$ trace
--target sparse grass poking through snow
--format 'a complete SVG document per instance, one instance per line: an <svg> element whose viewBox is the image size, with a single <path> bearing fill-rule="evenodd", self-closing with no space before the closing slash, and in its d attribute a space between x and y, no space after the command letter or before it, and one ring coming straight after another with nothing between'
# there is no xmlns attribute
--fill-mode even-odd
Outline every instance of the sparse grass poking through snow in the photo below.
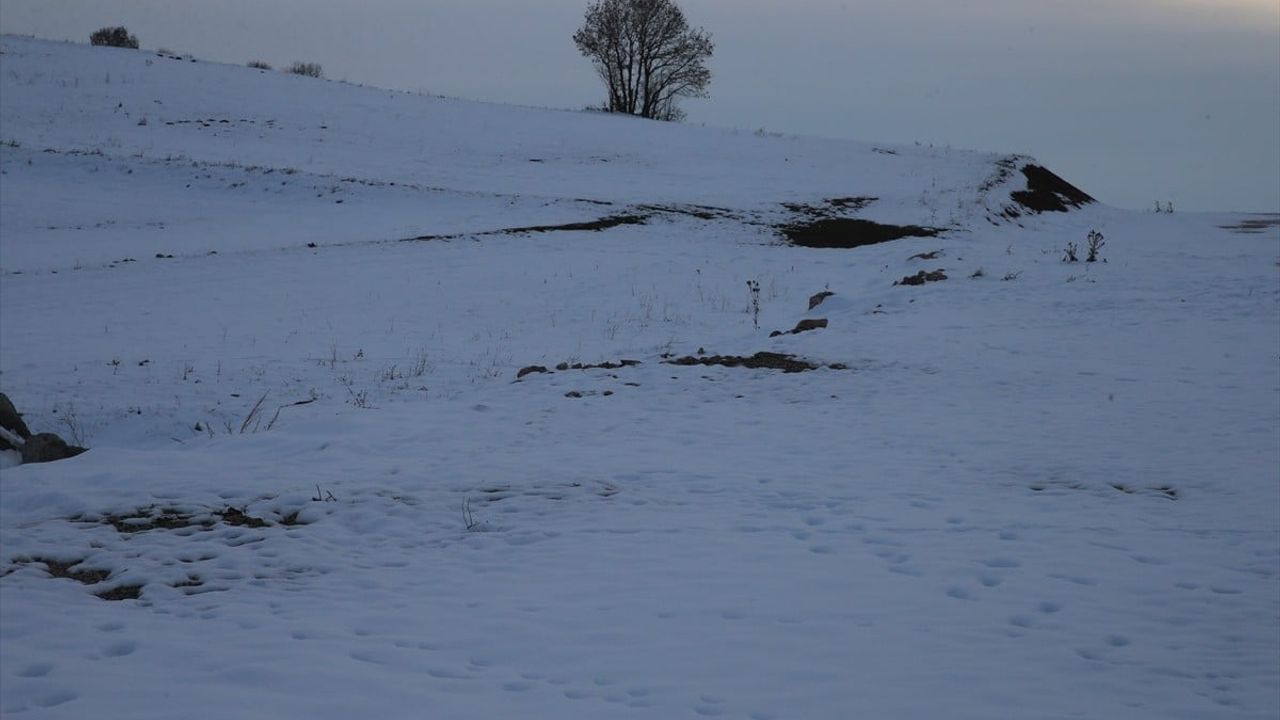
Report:
<svg viewBox="0 0 1280 720"><path fill-rule="evenodd" d="M291 64L285 70L286 73L304 76L314 78L323 78L324 74L320 64L299 61Z"/></svg>

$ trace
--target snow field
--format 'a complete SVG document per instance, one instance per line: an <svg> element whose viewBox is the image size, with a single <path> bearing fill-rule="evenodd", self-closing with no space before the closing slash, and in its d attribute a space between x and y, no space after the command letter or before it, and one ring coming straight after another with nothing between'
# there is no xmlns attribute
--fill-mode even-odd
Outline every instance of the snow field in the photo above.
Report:
<svg viewBox="0 0 1280 720"><path fill-rule="evenodd" d="M0 287L0 381L36 430L81 431L93 450L67 462L4 468L0 491L0 713L24 718L103 717L682 718L1271 718L1280 696L1280 236L1231 232L1238 216L1133 214L1099 207L990 225L1007 186L980 189L998 156L754 135L392 94L221 66L4 37L0 47ZM772 226L792 217L781 203L876 195L864 214L880 221L956 226L952 232L842 251L783 246ZM663 364L663 354L692 355L778 351L849 368L798 373ZM481 235L502 228L587 221L653 204L717 204L712 220L672 211L608 230ZM1106 234L1105 263L1062 263L1062 248L1094 228ZM627 359L640 365L515 377L522 366ZM48 559L111 572L101 583L50 577ZM895 288L904 276L943 267L947 281ZM830 320L826 330L768 338L814 316ZM135 515L177 517L180 527L128 528ZM94 593L136 585L138 598L105 602ZM761 284L759 327L753 321L748 279ZM825 288L837 293L810 312L807 298ZM232 525L231 507L266 524ZM263 414L238 431L263 394ZM226 117L240 124L167 121Z"/></svg>

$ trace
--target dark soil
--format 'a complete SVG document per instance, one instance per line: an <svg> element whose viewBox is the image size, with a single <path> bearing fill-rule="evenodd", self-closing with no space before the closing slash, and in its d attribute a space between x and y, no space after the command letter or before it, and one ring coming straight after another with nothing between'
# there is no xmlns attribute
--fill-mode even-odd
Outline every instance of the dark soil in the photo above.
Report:
<svg viewBox="0 0 1280 720"><path fill-rule="evenodd" d="M1093 198L1042 166L1028 164L1020 168L1027 181L1026 190L1012 192L1010 196L1016 203L1032 213L1045 212L1064 212L1094 202Z"/></svg>
<svg viewBox="0 0 1280 720"><path fill-rule="evenodd" d="M786 331L774 331L770 333L770 337L776 337L785 334L789 334L793 335L813 330L824 328L828 327L828 320L824 318L816 319L802 319L792 330Z"/></svg>
<svg viewBox="0 0 1280 720"><path fill-rule="evenodd" d="M1270 227L1280 226L1280 215L1267 215L1246 219L1235 225L1225 225L1219 227L1243 234L1256 234L1265 232Z"/></svg>
<svg viewBox="0 0 1280 720"><path fill-rule="evenodd" d="M299 518L300 510L296 510L281 517L279 524L283 526L290 527L298 526L307 524L300 521Z"/></svg>
<svg viewBox="0 0 1280 720"><path fill-rule="evenodd" d="M80 564L84 560L75 560L66 562L45 558L34 558L31 562L39 562L44 564L50 576L56 578L68 578L86 585L92 585L106 580L110 575L110 571L101 569L71 569Z"/></svg>
<svg viewBox="0 0 1280 720"><path fill-rule="evenodd" d="M96 593L94 594L103 600L112 601L119 601L129 599L139 599L143 585L136 584L134 585L123 585Z"/></svg>
<svg viewBox="0 0 1280 720"><path fill-rule="evenodd" d="M545 366L535 365L531 365L520 369L517 373L516 378L519 379L529 374L536 373L546 373L550 371Z"/></svg>
<svg viewBox="0 0 1280 720"><path fill-rule="evenodd" d="M647 222L649 215L631 214L618 214L603 217L597 220L559 225L545 225L517 227L481 232L444 235L424 235L404 239L405 242L416 241L447 240L467 237L473 237L566 231L599 231L623 225L641 225Z"/></svg>
<svg viewBox="0 0 1280 720"><path fill-rule="evenodd" d="M608 361L596 364L589 364L575 363L566 367L564 362L556 366L558 370L570 369L575 370L606 369L617 369L625 367L630 367L640 365L640 361L625 359L620 359L617 363L609 362Z"/></svg>
<svg viewBox="0 0 1280 720"><path fill-rule="evenodd" d="M862 209L879 199L875 197L856 196L858 197L843 197L826 199L822 204L813 205L798 203L782 203L783 207L794 213L816 219L833 217L837 213L833 212L838 210L855 212Z"/></svg>
<svg viewBox="0 0 1280 720"><path fill-rule="evenodd" d="M830 198L827 202L830 206L842 209L853 210L861 210L879 198L872 197L843 197L841 198Z"/></svg>
<svg viewBox="0 0 1280 720"><path fill-rule="evenodd" d="M184 528L196 525L210 527L213 523L208 520L201 522L194 520L192 515L173 509L162 509L157 511L153 508L143 508L132 513L119 515L106 515L100 521L111 525L119 532L123 534L129 534L158 529L170 530ZM72 520L83 520L78 517Z"/></svg>
<svg viewBox="0 0 1280 720"><path fill-rule="evenodd" d="M806 223L792 224L779 228L792 244L812 248L852 248L895 240L906 237L933 237L941 233L940 229L910 225L902 226L882 224L866 220L842 218L822 218Z"/></svg>
<svg viewBox="0 0 1280 720"><path fill-rule="evenodd" d="M823 291L814 295L809 298L808 309L811 310L818 306L834 293L830 291Z"/></svg>
<svg viewBox="0 0 1280 720"><path fill-rule="evenodd" d="M231 507L225 509L214 513L226 524L232 526L240 526L252 528L258 528L265 527L269 525L266 521L260 518L249 516L242 510Z"/></svg>
<svg viewBox="0 0 1280 720"><path fill-rule="evenodd" d="M768 352L759 352L751 356L687 356L664 361L668 364L687 366L708 366L743 367L753 369L770 369L781 370L786 373L804 372L826 367L833 369L848 369L842 364L822 365L798 359L790 355Z"/></svg>
<svg viewBox="0 0 1280 720"><path fill-rule="evenodd" d="M931 282L946 280L947 276L942 268L934 271L919 271L914 275L906 276L902 280L894 282L894 286L902 285L909 286L916 286Z"/></svg>
<svg viewBox="0 0 1280 720"><path fill-rule="evenodd" d="M176 530L191 527L198 527L209 530L219 521L229 526L256 528L266 527L272 524L263 519L247 515L242 509L230 507L214 511L209 515L200 516L172 508L147 507L125 514L110 514L97 518L78 516L70 518L73 522L99 522L112 525L121 534L131 534L155 530Z"/></svg>
<svg viewBox="0 0 1280 720"><path fill-rule="evenodd" d="M594 364L560 362L554 367L555 371L581 370L603 369L610 370L640 365L641 361L626 359L621 359L616 363L608 361ZM533 365L525 367L518 371L516 378L518 380L529 374L539 373L552 373L544 366Z"/></svg>
<svg viewBox="0 0 1280 720"><path fill-rule="evenodd" d="M1126 495L1156 497L1175 501L1180 499L1181 495L1178 489L1167 485L1139 487L1116 482L1106 484L1109 488ZM1072 490L1094 490L1098 488L1074 481L1050 481L1033 483L1027 487L1034 492L1065 489Z"/></svg>
<svg viewBox="0 0 1280 720"><path fill-rule="evenodd" d="M740 219L740 214L730 209L712 206L692 204L673 204L669 205L640 205L637 209L645 212L682 215L704 220L710 220L726 218L731 219Z"/></svg>

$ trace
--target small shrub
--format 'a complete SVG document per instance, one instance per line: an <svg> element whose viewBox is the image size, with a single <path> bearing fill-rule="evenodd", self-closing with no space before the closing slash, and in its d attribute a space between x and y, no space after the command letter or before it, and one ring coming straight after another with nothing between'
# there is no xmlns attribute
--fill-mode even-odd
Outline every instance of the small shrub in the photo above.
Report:
<svg viewBox="0 0 1280 720"><path fill-rule="evenodd" d="M266 70L273 70L272 66L268 63L263 61L254 60L247 63L247 67L255 69Z"/></svg>
<svg viewBox="0 0 1280 720"><path fill-rule="evenodd" d="M287 73L305 76L315 78L322 78L324 77L321 65L317 63L295 62L286 69Z"/></svg>
<svg viewBox="0 0 1280 720"><path fill-rule="evenodd" d="M1101 249L1105 244L1104 236L1095 230L1091 230L1088 235L1087 240L1087 256L1086 261L1091 263L1099 260L1098 255Z"/></svg>
<svg viewBox="0 0 1280 720"><path fill-rule="evenodd" d="M1063 262L1069 262L1071 263L1078 262L1078 246L1073 242L1068 242L1064 252Z"/></svg>
<svg viewBox="0 0 1280 720"><path fill-rule="evenodd" d="M750 294L750 309L753 319L753 326L759 330L760 298L760 286L758 281L754 280L747 280L747 284Z"/></svg>
<svg viewBox="0 0 1280 720"><path fill-rule="evenodd" d="M92 33L90 37L91 45L136 49L140 46L136 36L130 34L125 27L120 26L114 27L104 27Z"/></svg>

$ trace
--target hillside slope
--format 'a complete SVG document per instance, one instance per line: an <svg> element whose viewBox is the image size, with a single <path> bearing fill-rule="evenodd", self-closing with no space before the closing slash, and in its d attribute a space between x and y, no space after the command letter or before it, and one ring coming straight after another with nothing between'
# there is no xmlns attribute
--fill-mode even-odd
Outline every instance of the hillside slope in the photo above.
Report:
<svg viewBox="0 0 1280 720"><path fill-rule="evenodd" d="M55 430L93 448L72 460L0 469L0 713L17 717L580 718L1273 718L1280 710L1280 242L1274 217L1126 213L1079 199L1024 157L774 136L415 96L135 52L0 38L0 384L36 431ZM844 246L888 232L855 221L915 227L914 234L856 247L799 247L800 229ZM1106 237L1097 262L1084 261L1090 231ZM1043 202L1072 203L1069 212L1031 211ZM793 334L800 320L826 320L824 327Z"/></svg>

